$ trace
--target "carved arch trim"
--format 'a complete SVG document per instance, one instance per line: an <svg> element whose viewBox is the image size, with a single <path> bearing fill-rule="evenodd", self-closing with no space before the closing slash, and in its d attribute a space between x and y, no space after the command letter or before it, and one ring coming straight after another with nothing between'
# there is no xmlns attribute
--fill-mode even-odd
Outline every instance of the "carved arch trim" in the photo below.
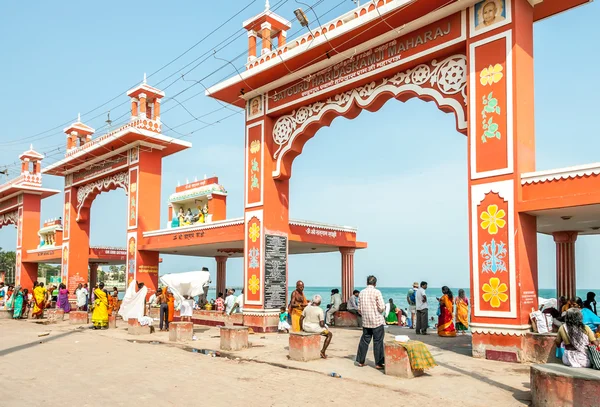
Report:
<svg viewBox="0 0 600 407"><path fill-rule="evenodd" d="M129 175L127 171L123 172L119 172L84 185L78 188L77 193L77 213L76 220L78 223L81 219L82 210L85 208L89 208L95 197L101 193L106 192L120 188L124 189L127 195L129 188Z"/></svg>
<svg viewBox="0 0 600 407"><path fill-rule="evenodd" d="M467 81L467 56L460 54L456 54L439 61L434 59L428 63L421 64L391 76L331 97L324 102L317 102L300 108L280 117L275 123L273 130L273 141L278 147L273 156L276 163L272 176L276 179L288 179L291 175L291 166L294 158L300 154L304 145L321 127L328 126L334 118L341 116L355 118L362 110L377 111L392 97L405 102L414 96L427 101L434 101L441 111L454 113L456 117L456 126L458 131L467 134L467 101L466 97Z"/></svg>
<svg viewBox="0 0 600 407"><path fill-rule="evenodd" d="M18 211L16 210L14 211L8 212L0 215L0 227L7 226L5 225L13 224L18 227L18 218L19 220Z"/></svg>

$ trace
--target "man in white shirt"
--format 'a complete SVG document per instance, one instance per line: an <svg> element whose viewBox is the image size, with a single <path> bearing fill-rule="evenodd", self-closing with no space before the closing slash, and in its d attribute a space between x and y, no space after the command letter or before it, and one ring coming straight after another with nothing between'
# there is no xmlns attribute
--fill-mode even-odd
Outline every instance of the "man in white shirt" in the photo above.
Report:
<svg viewBox="0 0 600 407"><path fill-rule="evenodd" d="M241 294L236 298L234 308L235 313L242 313L243 311L243 307L244 301L243 299L244 295L244 291L242 288Z"/></svg>
<svg viewBox="0 0 600 407"><path fill-rule="evenodd" d="M354 290L352 296L348 299L347 304L347 311L357 316L358 322L358 327L362 327L362 319L361 315L359 311L359 293L361 293L357 290Z"/></svg>
<svg viewBox="0 0 600 407"><path fill-rule="evenodd" d="M75 292L78 310L83 311L87 311L88 297L88 290L82 286L81 282Z"/></svg>
<svg viewBox="0 0 600 407"><path fill-rule="evenodd" d="M428 282L422 281L419 288L416 291L416 334L420 334L427 335L428 321L428 304L426 295L427 283Z"/></svg>
<svg viewBox="0 0 600 407"><path fill-rule="evenodd" d="M228 295L225 299L225 314L227 315L231 314L231 310L232 311L236 301L236 297L233 295L233 291L231 289L227 291Z"/></svg>
<svg viewBox="0 0 600 407"><path fill-rule="evenodd" d="M325 353L332 339L332 334L325 325L324 318L324 314L323 310L320 306L321 302L321 296L315 295L312 301L308 306L304 308L300 321L300 324L304 332L317 333L325 337L324 345L320 353L322 359L327 359L326 353Z"/></svg>
<svg viewBox="0 0 600 407"><path fill-rule="evenodd" d="M341 300L341 296L339 293L339 289L334 289L330 292L332 293L331 298L331 303L330 307L326 313L325 324L330 325L332 324L332 319L334 315L339 309L342 302Z"/></svg>

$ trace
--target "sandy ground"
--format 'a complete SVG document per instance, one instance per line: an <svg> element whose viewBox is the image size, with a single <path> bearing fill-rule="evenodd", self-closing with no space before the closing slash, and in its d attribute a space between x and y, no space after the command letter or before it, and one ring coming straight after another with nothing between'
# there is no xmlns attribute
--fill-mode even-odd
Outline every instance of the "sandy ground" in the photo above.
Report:
<svg viewBox="0 0 600 407"><path fill-rule="evenodd" d="M403 404L410 400L410 404L459 403L463 406L516 406L529 405L529 366L473 359L470 355L470 337L440 338L435 335L414 337L427 343L439 366L419 378L405 380L387 376L371 367L357 368L353 364L361 331L354 329L332 329L334 337L328 353L329 359L303 363L288 360L288 336L277 334L256 334L249 336L253 348L216 357L191 352L190 348L219 350L219 329L195 326L197 340L175 345L169 343L167 332L138 337L129 335L122 320L116 330L95 331L63 323L43 325L30 321L0 320L0 369L3 381L2 406L34 405L135 406L151 403L176 406L198 404L212 406L297 406L313 404L364 405L371 403L388 406ZM405 335L409 330L391 327L388 334L400 332ZM340 373L341 379L328 376L331 372ZM373 364L370 349L368 363ZM43 332L49 332L48 336L38 337Z"/></svg>

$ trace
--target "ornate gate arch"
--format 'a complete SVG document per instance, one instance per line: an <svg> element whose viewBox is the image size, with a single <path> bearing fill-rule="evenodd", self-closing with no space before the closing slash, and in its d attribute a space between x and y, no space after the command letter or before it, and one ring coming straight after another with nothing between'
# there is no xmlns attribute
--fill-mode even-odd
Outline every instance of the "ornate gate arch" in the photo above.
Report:
<svg viewBox="0 0 600 407"><path fill-rule="evenodd" d="M389 99L407 100L413 97L435 102L442 111L455 113L457 130L468 136L469 214L473 347L474 356L485 356L488 350L521 349L524 335L530 330L529 313L537 304L536 218L521 211L521 174L535 170L533 90L533 22L574 7L574 2L519 0L380 0L369 2L291 41L287 41L285 34L292 24L268 9L245 22L249 40L247 70L208 89L207 95L228 103L246 108L245 207L245 310L267 325L276 311L265 308L265 234L287 235L289 183L294 158L302 153L304 145L321 127L329 126L335 117L355 118L362 110L377 111ZM348 275L342 271L342 287L348 291ZM258 39L262 39L262 49L258 50Z"/></svg>

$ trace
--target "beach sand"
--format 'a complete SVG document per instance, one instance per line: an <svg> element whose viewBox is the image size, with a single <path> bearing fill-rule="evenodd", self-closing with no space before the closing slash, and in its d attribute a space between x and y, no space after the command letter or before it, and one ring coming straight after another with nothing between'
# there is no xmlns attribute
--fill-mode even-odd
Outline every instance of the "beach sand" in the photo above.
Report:
<svg viewBox="0 0 600 407"><path fill-rule="evenodd" d="M219 329L199 326L194 327L198 340L175 346L168 343L168 332L142 336L129 336L122 320L116 330L96 331L69 325L65 322L49 325L41 325L31 321L0 320L0 363L3 376L2 406L33 405L58 406L78 405L89 406L136 406L159 402L163 405L254 406L300 406L313 404L354 405L376 404L380 405L458 403L462 406L517 406L529 404L529 366L474 359L470 355L470 337L438 338L433 331L428 337L412 336L427 343L439 366L418 378L407 380L386 376L372 367L372 350L368 356L369 367L360 368L353 366L360 330L332 328L334 337L328 353L329 359L304 363L287 360L288 336L283 334L250 334L251 349L216 357L191 352L183 347L219 350ZM413 331L394 327L387 331L405 334ZM341 379L328 376L332 371L341 374ZM156 340L161 344L148 344Z"/></svg>

